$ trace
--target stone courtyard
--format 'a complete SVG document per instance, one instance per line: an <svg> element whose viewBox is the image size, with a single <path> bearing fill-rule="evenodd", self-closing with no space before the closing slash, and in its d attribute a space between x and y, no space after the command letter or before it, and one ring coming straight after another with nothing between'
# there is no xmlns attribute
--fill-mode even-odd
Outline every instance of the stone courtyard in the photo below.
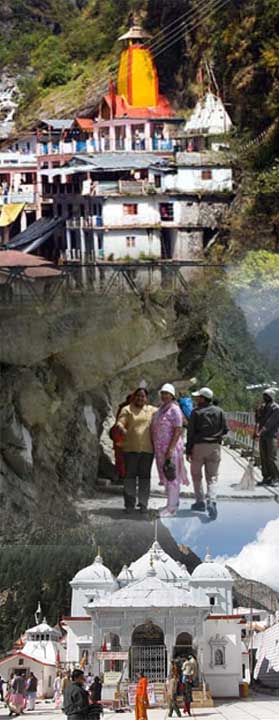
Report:
<svg viewBox="0 0 279 720"><path fill-rule="evenodd" d="M201 708L192 710L192 717L213 720L274 720L279 717L279 697L274 697L262 695L252 695L244 700L216 701L214 708ZM61 717L61 711L55 710L54 705L51 701L43 701L37 703L33 716L34 720L38 718L42 720L55 720ZM120 716L124 716L128 720L134 720L134 713L130 711L119 713L106 709L103 716L104 720L116 720ZM168 716L166 708L158 708L147 711L149 720L167 720ZM6 719L9 715L8 711L1 702L0 709L0 720ZM66 717L62 715L63 720Z"/></svg>

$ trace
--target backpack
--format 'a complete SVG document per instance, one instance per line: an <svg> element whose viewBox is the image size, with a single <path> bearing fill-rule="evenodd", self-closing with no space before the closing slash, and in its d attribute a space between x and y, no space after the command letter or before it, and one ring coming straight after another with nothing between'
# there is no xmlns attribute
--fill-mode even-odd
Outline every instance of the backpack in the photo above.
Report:
<svg viewBox="0 0 279 720"><path fill-rule="evenodd" d="M181 397L183 398L179 398L178 402L181 410L184 415L187 419L189 419L193 409L193 402L191 398L189 397Z"/></svg>

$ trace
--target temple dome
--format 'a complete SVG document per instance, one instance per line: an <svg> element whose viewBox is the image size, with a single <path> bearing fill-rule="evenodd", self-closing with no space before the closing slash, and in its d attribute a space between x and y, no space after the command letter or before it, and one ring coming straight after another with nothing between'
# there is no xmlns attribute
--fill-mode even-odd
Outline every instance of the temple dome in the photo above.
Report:
<svg viewBox="0 0 279 720"><path fill-rule="evenodd" d="M102 586L106 585L111 587L116 585L116 581L114 576L108 567L104 565L102 557L98 554L95 558L94 562L90 565L77 572L77 573L71 581L71 585L87 585Z"/></svg>
<svg viewBox="0 0 279 720"><path fill-rule="evenodd" d="M133 581L134 577L132 572L128 567L127 565L124 565L121 570L118 576L117 575L117 580L120 585L121 586L129 583Z"/></svg>
<svg viewBox="0 0 279 720"><path fill-rule="evenodd" d="M129 566L129 570L132 574L133 580L139 580L145 577L151 565L152 565L156 577L161 580L170 583L182 583L187 584L191 577L186 568L182 563L176 561L166 553L156 539L149 550L145 554L135 561Z"/></svg>
<svg viewBox="0 0 279 720"><path fill-rule="evenodd" d="M197 581L222 581L224 580L232 582L232 578L229 572L224 565L219 564L212 559L208 552L204 560L204 561L195 568L192 574L191 579Z"/></svg>

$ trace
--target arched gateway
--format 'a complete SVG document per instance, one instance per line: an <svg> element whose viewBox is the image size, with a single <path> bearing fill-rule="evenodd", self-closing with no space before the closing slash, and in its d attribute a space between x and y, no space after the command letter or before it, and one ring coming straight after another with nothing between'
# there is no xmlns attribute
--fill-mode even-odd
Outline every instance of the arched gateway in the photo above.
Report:
<svg viewBox="0 0 279 720"><path fill-rule="evenodd" d="M129 652L129 675L131 680L135 680L138 673L142 672L148 677L149 681L164 681L167 673L167 653L164 638L164 634L160 627L149 621L136 627L133 632L132 637L132 643Z"/></svg>

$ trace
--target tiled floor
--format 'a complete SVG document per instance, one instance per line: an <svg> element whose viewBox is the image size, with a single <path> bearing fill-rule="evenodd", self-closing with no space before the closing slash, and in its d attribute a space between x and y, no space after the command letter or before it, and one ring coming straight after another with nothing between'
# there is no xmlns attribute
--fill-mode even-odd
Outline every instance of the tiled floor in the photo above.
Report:
<svg viewBox="0 0 279 720"><path fill-rule="evenodd" d="M279 698L274 698L266 696L258 696L242 700L220 702L216 702L214 708L202 709L194 709L192 712L192 718L201 718L205 720L274 720L279 718ZM32 714L28 712L34 720L58 720L58 718L65 720L65 716L59 710L55 710L51 702L40 702L36 704L36 709ZM134 713L128 711L120 715L108 709L106 709L102 720L118 720L121 716L127 720L134 720ZM166 709L153 709L148 711L148 716L149 720L167 720L168 716ZM8 711L0 702L0 719L8 718Z"/></svg>

